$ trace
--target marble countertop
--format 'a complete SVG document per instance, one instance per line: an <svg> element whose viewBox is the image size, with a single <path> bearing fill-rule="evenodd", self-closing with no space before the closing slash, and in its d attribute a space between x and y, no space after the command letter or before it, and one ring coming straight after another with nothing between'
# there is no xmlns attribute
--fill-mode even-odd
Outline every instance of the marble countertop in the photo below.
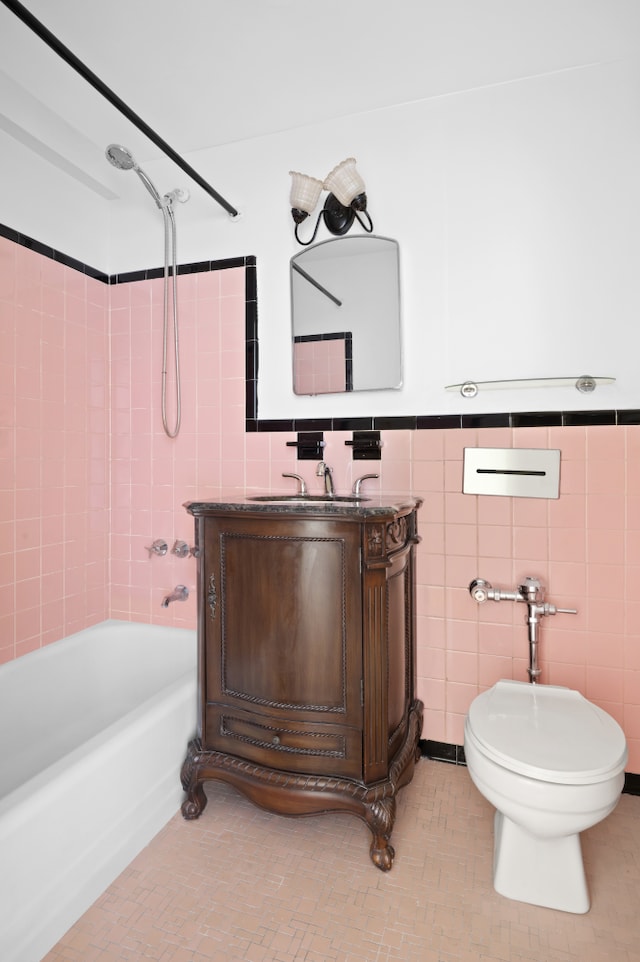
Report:
<svg viewBox="0 0 640 962"><path fill-rule="evenodd" d="M186 501L184 506L188 512L195 516L218 513L235 512L286 515L329 516L333 517L340 516L360 519L395 515L409 512L420 507L423 499L404 493L384 493L366 494L358 498L348 495L337 495L333 498L320 495L311 495L304 497L281 493L268 494L262 493L242 495L235 492L209 499Z"/></svg>

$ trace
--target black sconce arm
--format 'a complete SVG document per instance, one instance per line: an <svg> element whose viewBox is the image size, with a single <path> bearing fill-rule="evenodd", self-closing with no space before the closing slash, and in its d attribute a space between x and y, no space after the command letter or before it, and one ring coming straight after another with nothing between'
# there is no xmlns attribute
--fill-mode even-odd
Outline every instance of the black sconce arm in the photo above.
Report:
<svg viewBox="0 0 640 962"><path fill-rule="evenodd" d="M349 207L345 207L333 194L329 193L323 207L318 216L311 238L307 242L300 239L298 232L298 228L305 218L301 220L294 216L296 224L294 232L297 242L302 246L310 246L315 240L321 220L323 220L329 232L337 236L342 236L349 231L355 218L367 233L373 232L373 224L370 216L366 208L366 194L360 194L354 199ZM362 220L361 214L366 217L367 223Z"/></svg>

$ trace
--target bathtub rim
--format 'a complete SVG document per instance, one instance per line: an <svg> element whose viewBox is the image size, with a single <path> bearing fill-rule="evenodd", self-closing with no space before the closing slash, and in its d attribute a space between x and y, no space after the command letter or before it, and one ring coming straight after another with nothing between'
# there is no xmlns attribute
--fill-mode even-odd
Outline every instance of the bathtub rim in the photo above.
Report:
<svg viewBox="0 0 640 962"><path fill-rule="evenodd" d="M56 781L56 777L69 768L80 764L92 753L104 746L126 728L138 724L146 714L156 710L169 699L175 698L187 686L193 686L193 697L196 698L197 651L196 630L162 625L152 625L142 622L131 622L118 619L108 619L26 654L6 665L10 670L15 662L20 662L33 656L54 657L56 644L73 647L86 641L86 633L99 628L119 627L124 630L139 626L141 631L146 628L185 632L190 636L184 640L194 642L193 664L169 683L160 687L151 695L73 749L42 768L34 775L0 798L0 838L26 818L30 799L41 789L51 790Z"/></svg>

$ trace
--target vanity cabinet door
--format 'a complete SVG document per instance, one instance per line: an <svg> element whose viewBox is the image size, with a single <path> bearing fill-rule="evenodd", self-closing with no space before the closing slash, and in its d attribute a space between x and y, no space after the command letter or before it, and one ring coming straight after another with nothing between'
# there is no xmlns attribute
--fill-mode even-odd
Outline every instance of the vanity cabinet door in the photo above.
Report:
<svg viewBox="0 0 640 962"><path fill-rule="evenodd" d="M284 770L362 777L362 619L359 524L325 518L304 520L207 517L204 530L205 658L204 744L207 749L224 752Z"/></svg>

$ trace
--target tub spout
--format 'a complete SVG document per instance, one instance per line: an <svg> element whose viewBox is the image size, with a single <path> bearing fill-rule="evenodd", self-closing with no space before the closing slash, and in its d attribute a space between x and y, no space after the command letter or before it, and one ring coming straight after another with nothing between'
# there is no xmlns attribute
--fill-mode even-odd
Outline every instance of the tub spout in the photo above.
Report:
<svg viewBox="0 0 640 962"><path fill-rule="evenodd" d="M162 607L167 608L170 603L177 601L186 601L189 596L189 589L184 585L177 585L171 593L163 598L162 603Z"/></svg>

